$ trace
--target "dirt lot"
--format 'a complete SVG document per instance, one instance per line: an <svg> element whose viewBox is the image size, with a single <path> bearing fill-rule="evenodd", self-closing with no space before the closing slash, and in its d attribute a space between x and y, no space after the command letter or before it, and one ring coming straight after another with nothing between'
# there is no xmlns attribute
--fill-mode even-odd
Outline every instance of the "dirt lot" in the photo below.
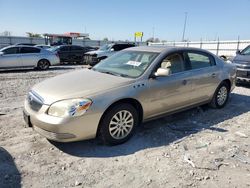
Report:
<svg viewBox="0 0 250 188"><path fill-rule="evenodd" d="M250 86L242 85L234 90L227 106L221 110L217 110L204 106L144 124L138 128L135 136L125 144L113 147L101 145L97 140L63 144L51 142L36 133L30 128L24 128L24 122L22 116L23 101L28 90L36 83L53 76L82 67L78 66L55 67L47 71L42 72L31 70L0 72L0 187L76 187L198 187L250 187Z"/></svg>

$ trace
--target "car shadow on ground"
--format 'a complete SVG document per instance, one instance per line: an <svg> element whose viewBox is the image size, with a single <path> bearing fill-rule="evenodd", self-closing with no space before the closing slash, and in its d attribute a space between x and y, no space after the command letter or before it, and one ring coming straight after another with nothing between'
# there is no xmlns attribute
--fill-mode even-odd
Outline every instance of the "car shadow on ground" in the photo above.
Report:
<svg viewBox="0 0 250 188"><path fill-rule="evenodd" d="M0 187L13 187L17 188L21 187L21 175L16 166L12 157L4 148L0 147Z"/></svg>
<svg viewBox="0 0 250 188"><path fill-rule="evenodd" d="M204 130L208 130L219 132L227 132L227 130L218 126L217 124L233 118L242 114L250 110L250 105L245 105L250 103L250 97L233 93L232 93L227 105L222 109L212 109L206 105L169 116L142 124L131 139L122 145L112 146L107 146L100 144L98 140L96 139L88 141L75 142L71 143L60 143L49 141L60 150L71 155L81 157L107 157L124 156L132 154L141 150L158 147L165 146L175 142L179 142L186 137Z"/></svg>
<svg viewBox="0 0 250 188"><path fill-rule="evenodd" d="M49 69L45 70L40 70L33 68L29 68L13 69L0 69L0 74L3 73L19 73L36 72L44 72L53 71L68 70L72 69L73 70L79 68L83 68L83 66L75 65L77 66L71 65L60 65L56 66L51 66Z"/></svg>

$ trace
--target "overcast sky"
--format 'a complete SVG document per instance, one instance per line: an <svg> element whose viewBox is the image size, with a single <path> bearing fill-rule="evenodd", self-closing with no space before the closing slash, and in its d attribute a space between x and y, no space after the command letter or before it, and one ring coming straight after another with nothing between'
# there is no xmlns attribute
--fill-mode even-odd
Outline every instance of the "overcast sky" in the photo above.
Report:
<svg viewBox="0 0 250 188"><path fill-rule="evenodd" d="M91 39L102 39L107 36L110 40L133 40L134 32L139 31L143 31L145 40L153 36L160 38L161 40L178 41L182 40L182 35L184 23L185 13L188 12L185 39L192 40L213 40L219 38L222 40L235 40L239 35L241 39L250 39L250 0L153 0L40 0L0 0L0 33L6 30L11 31L12 35L24 36L26 32L43 33L57 33L59 34L67 32L85 32L89 33Z"/></svg>

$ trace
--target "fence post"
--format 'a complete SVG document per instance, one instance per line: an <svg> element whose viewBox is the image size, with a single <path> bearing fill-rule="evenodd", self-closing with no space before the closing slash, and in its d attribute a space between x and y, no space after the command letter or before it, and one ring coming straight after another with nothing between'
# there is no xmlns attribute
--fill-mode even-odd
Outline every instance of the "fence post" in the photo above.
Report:
<svg viewBox="0 0 250 188"><path fill-rule="evenodd" d="M12 45L12 39L11 41L12 37L10 35L9 40L9 45Z"/></svg>
<svg viewBox="0 0 250 188"><path fill-rule="evenodd" d="M189 41L187 41L187 47L189 47Z"/></svg>
<svg viewBox="0 0 250 188"><path fill-rule="evenodd" d="M239 49L240 41L240 37L238 35L237 48L236 50L238 51Z"/></svg>
<svg viewBox="0 0 250 188"><path fill-rule="evenodd" d="M218 37L217 47L216 54L217 56L219 52L219 50L220 42Z"/></svg>
<svg viewBox="0 0 250 188"><path fill-rule="evenodd" d="M202 39L201 37L200 43L200 47L202 50Z"/></svg>
<svg viewBox="0 0 250 188"><path fill-rule="evenodd" d="M174 40L173 46L175 46L175 42Z"/></svg>

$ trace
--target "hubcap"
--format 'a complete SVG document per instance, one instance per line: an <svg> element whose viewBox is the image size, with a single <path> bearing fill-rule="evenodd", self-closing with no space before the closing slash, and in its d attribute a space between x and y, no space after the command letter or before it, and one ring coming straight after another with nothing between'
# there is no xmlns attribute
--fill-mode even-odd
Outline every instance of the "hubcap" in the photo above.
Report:
<svg viewBox="0 0 250 188"><path fill-rule="evenodd" d="M133 116L130 112L126 110L124 110L117 112L111 119L111 120L109 124L109 132L112 137L116 139L122 139L126 137L131 131L134 125L134 121Z"/></svg>
<svg viewBox="0 0 250 188"><path fill-rule="evenodd" d="M47 61L40 61L40 67L41 69L45 69L49 66L48 65Z"/></svg>
<svg viewBox="0 0 250 188"><path fill-rule="evenodd" d="M222 86L219 90L217 96L217 101L220 106L222 106L226 101L228 93L227 88L224 86Z"/></svg>

